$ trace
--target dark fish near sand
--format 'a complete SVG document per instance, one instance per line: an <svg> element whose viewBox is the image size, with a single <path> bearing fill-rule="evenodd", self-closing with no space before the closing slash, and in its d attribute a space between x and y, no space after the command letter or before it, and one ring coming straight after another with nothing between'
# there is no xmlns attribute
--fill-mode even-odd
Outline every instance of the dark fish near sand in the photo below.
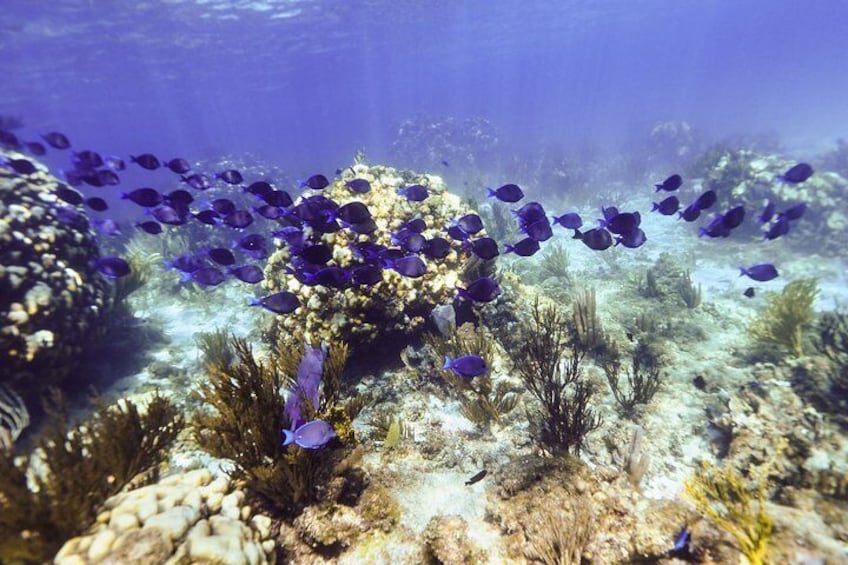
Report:
<svg viewBox="0 0 848 565"><path fill-rule="evenodd" d="M85 201L83 195L79 192L65 185L60 184L56 190L57 197L69 204L76 206L81 204Z"/></svg>
<svg viewBox="0 0 848 565"><path fill-rule="evenodd" d="M565 213L558 217L552 217L553 224L558 224L564 228L569 229L579 229L583 224L582 217L578 214L573 212L571 213Z"/></svg>
<svg viewBox="0 0 848 565"><path fill-rule="evenodd" d="M677 174L673 174L661 183L655 185L655 191L665 191L669 192L678 190L682 184L682 179L681 175Z"/></svg>
<svg viewBox="0 0 848 565"><path fill-rule="evenodd" d="M107 202L103 198L97 197L90 197L85 200L85 204L91 209L98 212L106 211L109 207Z"/></svg>
<svg viewBox="0 0 848 565"><path fill-rule="evenodd" d="M679 199L673 195L664 199L658 203L653 203L652 207L652 211L656 211L663 215L669 216L677 213L680 207Z"/></svg>
<svg viewBox="0 0 848 565"><path fill-rule="evenodd" d="M426 256L435 259L444 259L451 251L451 245L446 239L437 236L427 241L427 242L422 250Z"/></svg>
<svg viewBox="0 0 848 565"><path fill-rule="evenodd" d="M602 251L612 246L613 242L611 234L607 230L599 228L594 228L581 233L579 230L575 230L573 239L579 239L588 247L593 250Z"/></svg>
<svg viewBox="0 0 848 565"><path fill-rule="evenodd" d="M801 218L807 210L807 205L804 201L794 205L789 208L780 214L789 220L796 220Z"/></svg>
<svg viewBox="0 0 848 565"><path fill-rule="evenodd" d="M616 245L621 245L627 248L634 249L642 246L647 240L646 234L639 228L634 228L634 229L619 235L616 239Z"/></svg>
<svg viewBox="0 0 848 565"><path fill-rule="evenodd" d="M543 216L542 218L531 223L522 225L518 230L536 241L542 242L546 241L553 236L552 228L550 223L547 218Z"/></svg>
<svg viewBox="0 0 848 565"><path fill-rule="evenodd" d="M740 267L740 276L746 276L758 282L766 282L776 278L780 275L772 263L766 263L764 264L759 264L748 267Z"/></svg>
<svg viewBox="0 0 848 565"><path fill-rule="evenodd" d="M698 197L693 204L695 206L701 211L706 210L713 206L717 200L716 193L712 190L707 190Z"/></svg>
<svg viewBox="0 0 848 565"><path fill-rule="evenodd" d="M157 235L163 232L162 227L159 223L155 221L150 220L148 221L140 222L136 224L137 227L147 233L153 235Z"/></svg>
<svg viewBox="0 0 848 565"><path fill-rule="evenodd" d="M146 187L142 188L136 189L128 193L121 193L121 199L127 199L140 206L152 208L157 206L163 202L164 198L156 189Z"/></svg>
<svg viewBox="0 0 848 565"><path fill-rule="evenodd" d="M527 237L512 245L510 244L505 244L505 253L514 253L520 256L528 257L533 255L540 250L540 245L538 241L532 238Z"/></svg>
<svg viewBox="0 0 848 565"><path fill-rule="evenodd" d="M394 270L402 276L410 278L417 278L423 276L427 271L426 265L422 259L416 255L408 255L397 259L384 261L384 266Z"/></svg>
<svg viewBox="0 0 848 565"><path fill-rule="evenodd" d="M242 174L238 171L234 169L230 169L216 174L215 177L222 180L226 183L232 185L236 185L240 184L244 181Z"/></svg>
<svg viewBox="0 0 848 565"><path fill-rule="evenodd" d="M46 149L42 143L36 142L25 142L24 146L28 152L36 156L44 156L46 153Z"/></svg>
<svg viewBox="0 0 848 565"><path fill-rule="evenodd" d="M223 266L230 266L234 264L236 260L234 255L228 248L213 248L208 251L207 254L210 259L216 263Z"/></svg>
<svg viewBox="0 0 848 565"><path fill-rule="evenodd" d="M0 162L4 162L17 173L23 175L30 175L38 171L33 163L26 159L4 159Z"/></svg>
<svg viewBox="0 0 848 565"><path fill-rule="evenodd" d="M427 188L418 184L398 188L397 191L398 194L405 197L408 201L419 202L428 198L429 194Z"/></svg>
<svg viewBox="0 0 848 565"><path fill-rule="evenodd" d="M263 271L260 267L253 265L247 265L229 269L228 273L234 276L243 282L250 284L256 284L264 279L264 275Z"/></svg>
<svg viewBox="0 0 848 565"><path fill-rule="evenodd" d="M230 227L236 229L242 229L247 227L253 223L254 219L250 213L244 210L237 210L225 216L223 222Z"/></svg>
<svg viewBox="0 0 848 565"><path fill-rule="evenodd" d="M191 168L191 167L187 160L180 158L175 158L170 160L163 163L166 168L177 174L183 174L188 172Z"/></svg>
<svg viewBox="0 0 848 565"><path fill-rule="evenodd" d="M467 480L463 483L467 486L472 485L482 480L487 474L487 470L484 469L474 475Z"/></svg>
<svg viewBox="0 0 848 565"><path fill-rule="evenodd" d="M764 206L763 212L758 216L758 221L761 223L765 223L769 222L773 218L776 208L776 206L774 202L770 200L766 200Z"/></svg>
<svg viewBox="0 0 848 565"><path fill-rule="evenodd" d="M187 177L185 176L181 176L181 181L184 182L196 190L206 190L212 186L211 181L208 176L201 174L194 174Z"/></svg>
<svg viewBox="0 0 848 565"><path fill-rule="evenodd" d="M481 259L486 260L491 260L499 255L499 251L497 243L493 238L487 237L477 239L468 241L464 244L465 248L471 251L475 255Z"/></svg>
<svg viewBox="0 0 848 565"><path fill-rule="evenodd" d="M363 179L353 179L349 181L344 181L347 188L356 193L368 193L371 189L371 185L367 180Z"/></svg>
<svg viewBox="0 0 848 565"><path fill-rule="evenodd" d="M752 298L755 296L755 291L754 287L748 287L743 293L745 297Z"/></svg>
<svg viewBox="0 0 848 565"><path fill-rule="evenodd" d="M778 179L784 182L794 184L798 184L807 180L814 172L813 168L808 164L803 162L795 165L789 169L782 175Z"/></svg>
<svg viewBox="0 0 848 565"><path fill-rule="evenodd" d="M207 287L217 286L226 280L225 274L219 269L215 267L203 267L190 273L186 273L183 278L183 282L189 279L202 286Z"/></svg>

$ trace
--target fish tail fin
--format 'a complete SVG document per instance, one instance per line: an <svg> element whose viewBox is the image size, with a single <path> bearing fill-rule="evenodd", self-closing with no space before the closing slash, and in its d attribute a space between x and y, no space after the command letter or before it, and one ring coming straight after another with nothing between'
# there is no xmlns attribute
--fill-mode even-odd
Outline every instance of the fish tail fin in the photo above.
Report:
<svg viewBox="0 0 848 565"><path fill-rule="evenodd" d="M739 277L744 276L747 274L747 269L744 267L739 267L740 271Z"/></svg>
<svg viewBox="0 0 848 565"><path fill-rule="evenodd" d="M662 188L663 185L661 183L659 184L655 184L655 192L658 192L663 189Z"/></svg>
<svg viewBox="0 0 848 565"><path fill-rule="evenodd" d="M653 203L652 204L652 208L651 210L652 212L658 210L659 208L659 204L655 202Z"/></svg>
<svg viewBox="0 0 848 565"><path fill-rule="evenodd" d="M551 216L551 218L552 224L557 225L561 225L561 223L558 217L554 216Z"/></svg>
<svg viewBox="0 0 848 565"><path fill-rule="evenodd" d="M182 271L180 278L180 283L184 283L188 282L193 279L191 273L183 272Z"/></svg>
<svg viewBox="0 0 848 565"><path fill-rule="evenodd" d="M293 443L294 441L294 434L293 432L289 430L283 429L282 432L284 437L282 445L285 447Z"/></svg>
<svg viewBox="0 0 848 565"><path fill-rule="evenodd" d="M258 299L252 296L249 300L248 305L251 306L260 306L262 302L261 299Z"/></svg>
<svg viewBox="0 0 848 565"><path fill-rule="evenodd" d="M129 194L126 192L121 192L120 194L120 198L123 199L127 199L129 198Z"/></svg>
<svg viewBox="0 0 848 565"><path fill-rule="evenodd" d="M496 196L496 192L494 189L486 187L487 193L487 197L491 198L495 198Z"/></svg>
<svg viewBox="0 0 848 565"><path fill-rule="evenodd" d="M459 286L456 286L457 294L460 299L466 300L470 300L470 298L467 293L466 289L463 288Z"/></svg>
<svg viewBox="0 0 848 565"><path fill-rule="evenodd" d="M505 254L514 252L514 246L509 244L504 244L505 246Z"/></svg>
<svg viewBox="0 0 848 565"><path fill-rule="evenodd" d="M706 228L700 226L698 236L699 238L704 236L707 232Z"/></svg>
<svg viewBox="0 0 848 565"><path fill-rule="evenodd" d="M442 370L449 369L451 366L452 361L449 356L445 355L445 358L444 363L442 367Z"/></svg>
<svg viewBox="0 0 848 565"><path fill-rule="evenodd" d="M574 231L574 235L573 233L572 239L582 239L583 235L579 229L575 228Z"/></svg>

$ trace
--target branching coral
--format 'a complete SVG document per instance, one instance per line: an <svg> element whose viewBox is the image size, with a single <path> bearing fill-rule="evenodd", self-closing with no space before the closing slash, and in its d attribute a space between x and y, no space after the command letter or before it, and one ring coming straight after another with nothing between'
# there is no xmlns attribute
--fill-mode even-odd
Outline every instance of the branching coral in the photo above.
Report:
<svg viewBox="0 0 848 565"><path fill-rule="evenodd" d="M678 281L678 294L688 309L695 309L701 304L702 298L702 289L700 283L696 286L691 279L690 273L687 271L682 273Z"/></svg>
<svg viewBox="0 0 848 565"><path fill-rule="evenodd" d="M544 277L554 277L562 280L567 283L571 283L571 277L569 271L569 258L567 250L560 244L554 244L549 249L542 257L541 269Z"/></svg>
<svg viewBox="0 0 848 565"><path fill-rule="evenodd" d="M813 304L818 293L817 283L814 278L796 280L788 283L780 294L771 294L765 309L749 328L750 335L757 344L766 348L779 350L800 358L803 354L804 329L814 320Z"/></svg>
<svg viewBox="0 0 848 565"><path fill-rule="evenodd" d="M300 344L280 345L266 362L260 362L254 357L252 349L245 340L233 337L230 342L236 358L234 363L217 362L209 367L210 379L199 391L200 399L214 410L197 413L194 422L195 436L202 447L217 456L232 459L235 464L234 477L243 481L249 494L270 511L286 517L293 517L307 504L317 497L319 487L331 479L334 462L342 456L345 449L306 450L293 445L287 448L282 445L281 430L290 426L286 411L286 391L292 389L303 349ZM339 394L339 384L347 353L346 346L331 344L323 375L324 394L316 412L309 402L303 403L314 411L307 414L308 418L321 418L332 424L342 442L354 440L351 421L361 404L352 400L342 406Z"/></svg>
<svg viewBox="0 0 848 565"><path fill-rule="evenodd" d="M531 310L532 323L527 332L525 343L521 350L513 353L513 362L526 388L541 403L541 410L531 416L533 424L539 428L539 442L548 447L570 453L579 454L587 434L599 427L603 419L588 406L595 389L582 376L581 364L585 353L570 330L567 317L554 306L542 307L537 299Z"/></svg>
<svg viewBox="0 0 848 565"><path fill-rule="evenodd" d="M647 344L640 342L633 349L631 356L631 369L623 374L627 383L625 388L622 381L622 369L620 357L617 353L606 356L602 361L602 365L611 390L620 409L626 414L630 415L638 404L648 404L661 385L661 364L658 356Z"/></svg>
<svg viewBox="0 0 848 565"><path fill-rule="evenodd" d="M100 403L96 414L83 425L71 429L66 408L59 394L55 392L53 402L47 406L49 421L38 454L15 461L10 454L0 454L0 501L4 510L0 514L0 560L7 562L33 561L46 562L67 539L80 533L93 523L99 506L110 496L118 492L140 473L155 469L163 460L167 450L183 426L183 421L170 401L156 394L148 404L146 413L141 414L133 402L126 400L112 407Z"/></svg>
<svg viewBox="0 0 848 565"><path fill-rule="evenodd" d="M204 366L225 366L230 364L234 360L234 355L230 345L229 337L226 329L217 329L210 332L200 332L194 335L197 346L201 353Z"/></svg>
<svg viewBox="0 0 848 565"><path fill-rule="evenodd" d="M471 380L460 378L450 371L442 370L441 375L454 391L458 391L460 400L462 404L461 411L464 416L479 426L484 427L499 421L501 417L512 410L517 403L518 397L515 390L504 381L494 383L490 371ZM482 326L475 329L471 323L455 329L445 338L432 334L424 334L424 341L428 344L435 354L434 362L440 365L445 356L453 357L471 354L479 355L490 364L493 357L493 346L491 338Z"/></svg>
<svg viewBox="0 0 848 565"><path fill-rule="evenodd" d="M773 530L773 519L766 513L765 506L767 498L767 484L766 475L769 467L768 463L758 470L758 484L753 488L748 486L744 477L730 465L719 467L703 462L695 475L687 481L684 486L688 497L700 513L710 519L720 528L733 536L739 549L751 565L761 565L767 563L768 544Z"/></svg>
<svg viewBox="0 0 848 565"><path fill-rule="evenodd" d="M565 515L561 510L553 509L544 518L535 534L529 541L525 554L527 558L548 565L579 565L582 561L582 554L593 538L595 529L595 520L589 503L585 498L571 499L569 511Z"/></svg>
<svg viewBox="0 0 848 565"><path fill-rule="evenodd" d="M603 329L600 319L597 314L596 294L593 288L580 293L574 301L572 309L573 322L577 344L585 353L596 354L601 354L608 349L607 337Z"/></svg>

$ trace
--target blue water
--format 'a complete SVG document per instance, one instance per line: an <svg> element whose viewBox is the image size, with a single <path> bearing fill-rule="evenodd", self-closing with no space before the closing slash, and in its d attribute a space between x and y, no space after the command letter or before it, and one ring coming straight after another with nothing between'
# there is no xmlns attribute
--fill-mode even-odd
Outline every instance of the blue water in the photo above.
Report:
<svg viewBox="0 0 848 565"><path fill-rule="evenodd" d="M374 162L387 157L400 122L416 114L488 118L498 129L503 154L558 143L619 147L633 131L643 131L659 120L686 120L717 138L737 133L774 132L789 144L803 148L831 144L848 121L843 33L848 27L848 6L842 1L609 1L605 2L377 1L67 1L41 2L5 0L0 34L3 80L0 113L20 115L34 130L57 129L69 133L76 147L90 147L121 154L147 151L196 159L229 154L254 154L298 175L346 164L355 150L363 147Z"/></svg>

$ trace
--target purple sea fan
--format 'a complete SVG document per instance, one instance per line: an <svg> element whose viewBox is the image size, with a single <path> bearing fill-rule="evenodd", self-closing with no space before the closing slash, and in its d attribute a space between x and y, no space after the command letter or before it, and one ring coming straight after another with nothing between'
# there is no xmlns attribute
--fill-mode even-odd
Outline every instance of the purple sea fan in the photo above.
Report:
<svg viewBox="0 0 848 565"><path fill-rule="evenodd" d="M323 367L327 354L326 346L314 347L306 345L304 354L298 367L296 384L289 392L285 407L285 414L290 421L292 431L307 422L303 414L303 401L311 402L313 414L319 407L319 389L323 374Z"/></svg>

